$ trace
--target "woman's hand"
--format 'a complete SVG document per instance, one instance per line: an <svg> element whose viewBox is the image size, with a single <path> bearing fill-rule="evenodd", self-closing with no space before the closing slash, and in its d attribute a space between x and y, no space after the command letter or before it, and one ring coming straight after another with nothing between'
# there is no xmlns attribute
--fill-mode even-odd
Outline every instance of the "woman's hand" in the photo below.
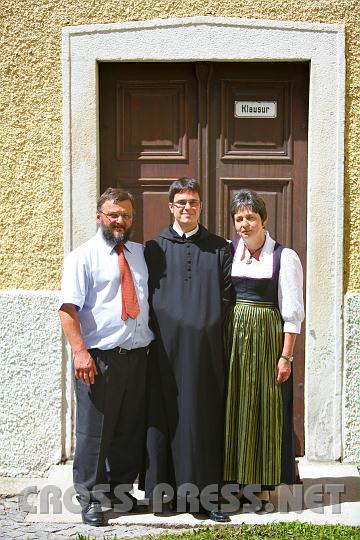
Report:
<svg viewBox="0 0 360 540"><path fill-rule="evenodd" d="M287 360L283 358L280 358L278 362L277 369L277 376L276 381L280 384L284 382L290 377L291 373L291 363Z"/></svg>
<svg viewBox="0 0 360 540"><path fill-rule="evenodd" d="M276 381L280 384L286 381L290 377L291 373L291 363L285 358L280 357L277 367L277 372ZM293 352L296 338L297 334L285 332L284 337L282 353L281 354L289 357L293 356Z"/></svg>

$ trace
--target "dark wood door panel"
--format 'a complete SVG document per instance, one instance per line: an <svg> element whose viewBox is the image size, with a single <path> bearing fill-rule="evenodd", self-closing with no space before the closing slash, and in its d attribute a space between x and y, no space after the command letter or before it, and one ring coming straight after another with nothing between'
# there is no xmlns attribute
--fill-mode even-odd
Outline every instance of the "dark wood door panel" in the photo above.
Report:
<svg viewBox="0 0 360 540"><path fill-rule="evenodd" d="M221 160L231 160L236 159L249 160L262 159L266 160L273 159L291 160L292 154L290 118L291 96L291 81L282 82L261 80L254 81L248 80L221 79ZM243 117L235 119L235 102L245 103L275 102L277 106L275 118L251 118ZM239 109L249 108L245 104Z"/></svg>
<svg viewBox="0 0 360 540"><path fill-rule="evenodd" d="M134 240L143 243L153 238L164 228L172 222L171 216L168 205L168 189L170 185L175 179L171 178L165 179L157 179L139 178L139 186L134 194L136 207L136 225L134 233ZM129 188L133 194L134 190Z"/></svg>
<svg viewBox="0 0 360 540"><path fill-rule="evenodd" d="M179 161L186 161L188 156L187 121L188 114L186 101L187 89L187 81L166 82L162 81L117 81L116 90L116 160L154 160L161 163L165 160Z"/></svg>
<svg viewBox="0 0 360 540"><path fill-rule="evenodd" d="M165 193L173 179L188 175L197 176L198 170L197 93L197 81L194 64L115 63L100 63L99 67L100 151L100 171L102 187L113 186L125 187L137 194L138 211L137 238L142 240L159 231L165 222L165 215L160 212L151 222L147 232L147 219L140 213L148 207L148 201L142 200L145 195L142 179L154 180L154 193L159 192ZM158 198L159 209L162 198Z"/></svg>
<svg viewBox="0 0 360 540"><path fill-rule="evenodd" d="M142 237L144 242L145 242L153 238L167 225L171 224L171 215L168 206L168 196L167 191L163 192L155 191L150 189L147 191L143 190L143 211L142 213L144 220L142 231Z"/></svg>

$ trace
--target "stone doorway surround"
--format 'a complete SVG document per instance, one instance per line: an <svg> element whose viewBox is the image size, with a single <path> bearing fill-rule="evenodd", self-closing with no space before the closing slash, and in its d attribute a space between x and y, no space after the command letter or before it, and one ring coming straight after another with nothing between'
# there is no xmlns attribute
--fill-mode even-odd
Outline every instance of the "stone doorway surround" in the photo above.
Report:
<svg viewBox="0 0 360 540"><path fill-rule="evenodd" d="M98 100L97 62L226 61L243 62L310 61L307 220L307 259L305 379L305 455L308 460L333 461L342 457L344 415L342 374L343 358L343 179L345 94L345 34L343 25L215 17L192 17L180 19L164 19L111 24L69 27L63 29L64 171L64 230L65 254L95 233L95 212L99 186ZM64 445L65 456L71 453L72 431L71 407L68 407ZM64 393L71 404L71 383L69 375ZM68 351L64 349L63 363L68 362Z"/></svg>

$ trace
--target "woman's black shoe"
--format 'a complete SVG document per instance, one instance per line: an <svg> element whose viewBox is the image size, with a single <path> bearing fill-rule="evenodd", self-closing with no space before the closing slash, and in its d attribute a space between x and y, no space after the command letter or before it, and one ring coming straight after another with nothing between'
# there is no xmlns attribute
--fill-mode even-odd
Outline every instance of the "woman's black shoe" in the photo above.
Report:
<svg viewBox="0 0 360 540"><path fill-rule="evenodd" d="M274 504L272 503L270 499L268 500L264 500L260 499L260 504L256 507L255 512L258 513L270 513L274 512L275 508Z"/></svg>
<svg viewBox="0 0 360 540"><path fill-rule="evenodd" d="M105 525L105 519L103 511L100 503L96 501L90 501L86 506L82 507L81 515L83 523L94 526L101 526Z"/></svg>

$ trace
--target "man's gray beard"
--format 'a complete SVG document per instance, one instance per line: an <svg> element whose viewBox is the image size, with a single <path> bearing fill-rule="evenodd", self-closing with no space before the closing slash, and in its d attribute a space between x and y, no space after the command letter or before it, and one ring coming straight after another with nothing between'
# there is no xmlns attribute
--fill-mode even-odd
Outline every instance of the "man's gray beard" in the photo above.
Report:
<svg viewBox="0 0 360 540"><path fill-rule="evenodd" d="M100 227L103 237L108 244L113 247L117 245L117 244L121 244L123 245L129 240L132 230L133 229L129 229L123 233L118 236L115 236L112 231L108 229L104 229Z"/></svg>

